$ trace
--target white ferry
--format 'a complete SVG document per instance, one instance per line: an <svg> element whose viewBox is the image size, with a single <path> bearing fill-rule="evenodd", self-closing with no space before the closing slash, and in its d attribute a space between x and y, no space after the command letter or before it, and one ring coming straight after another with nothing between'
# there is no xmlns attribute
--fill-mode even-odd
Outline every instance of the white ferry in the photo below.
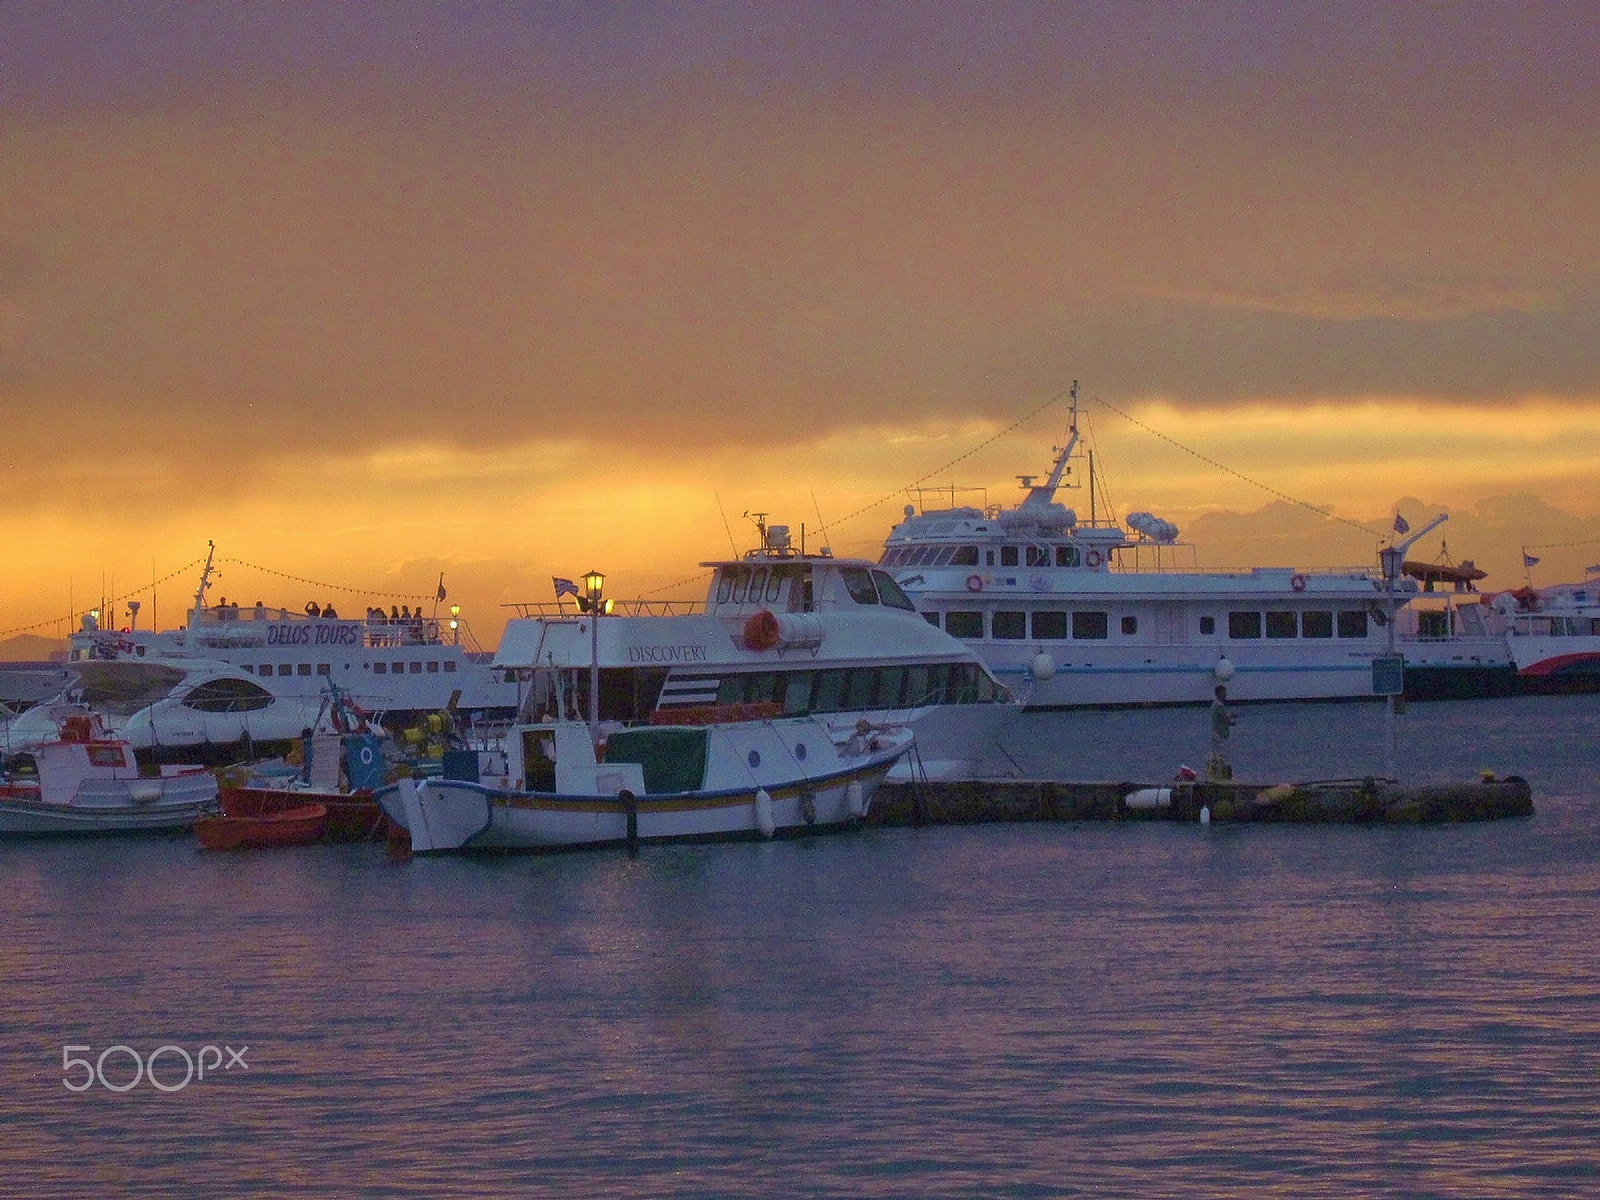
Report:
<svg viewBox="0 0 1600 1200"><path fill-rule="evenodd" d="M1078 441L1075 384L1070 434L1041 485L1022 475L1025 499L1013 508L953 507L919 512L912 504L889 534L880 560L930 623L975 649L998 677L1035 709L1209 703L1218 684L1225 684L1230 702L1362 698L1374 695L1374 660L1387 653L1390 611L1415 591L1415 580L1402 581L1407 590L1391 598L1377 571L1312 571L1290 567L1262 567L1240 572L1200 572L1177 565L1178 528L1147 513L1131 514L1125 527L1092 519L1085 523L1055 499Z"/></svg>
<svg viewBox="0 0 1600 1200"><path fill-rule="evenodd" d="M301 612L257 604L208 603L206 595L211 585L213 547L207 558L186 625L176 630L102 629L94 613L84 616L81 629L71 637L70 658L73 662L130 658L157 660L205 658L230 663L259 678L272 678L272 693L284 697L303 697L319 703L331 680L360 707L374 713L407 714L452 708L506 718L517 710L518 683L459 645L459 628L447 639L438 618L408 611L369 609L359 617L338 615L333 607L309 603Z"/></svg>
<svg viewBox="0 0 1600 1200"><path fill-rule="evenodd" d="M870 725L906 724L915 732L915 748L897 775L956 779L971 775L1019 710L1012 698L970 648L927 623L888 573L866 560L841 559L792 547L787 526L767 526L758 519L760 546L739 559L704 562L713 572L705 602L634 602L622 612L600 597L601 576L597 576L579 614L552 604L515 604L522 615L508 622L494 665L516 670L530 685L523 720L590 711L602 726L650 723L690 724L720 720L818 715L844 741L865 721Z"/></svg>

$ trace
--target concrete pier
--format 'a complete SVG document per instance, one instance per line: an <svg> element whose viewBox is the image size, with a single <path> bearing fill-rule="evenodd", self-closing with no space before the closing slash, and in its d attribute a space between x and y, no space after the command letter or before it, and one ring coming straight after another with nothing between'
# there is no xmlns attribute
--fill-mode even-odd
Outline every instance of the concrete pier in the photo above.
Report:
<svg viewBox="0 0 1600 1200"><path fill-rule="evenodd" d="M1533 811L1531 787L1515 775L1507 779L1448 785L1406 786L1378 778L1271 785L1232 782L1098 783L1005 779L882 784L873 796L868 825L891 826L1033 821L1200 821L1203 809L1215 823L1371 824L1433 824L1530 816Z"/></svg>

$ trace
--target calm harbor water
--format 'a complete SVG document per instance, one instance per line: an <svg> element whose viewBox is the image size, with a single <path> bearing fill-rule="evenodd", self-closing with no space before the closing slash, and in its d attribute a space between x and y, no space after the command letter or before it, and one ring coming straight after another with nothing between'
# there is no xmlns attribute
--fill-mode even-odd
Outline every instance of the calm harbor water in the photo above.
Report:
<svg viewBox="0 0 1600 1200"><path fill-rule="evenodd" d="M489 859L390 862L376 845L208 855L187 839L1 844L0 1196L605 1196L610 1197L1571 1196L1600 1193L1600 697L1415 705L1395 722L1404 779L1463 779L1488 766L1534 783L1534 818L1466 826L1369 829L1063 824L881 830L808 841ZM1010 734L995 770L1158 782L1206 753L1203 711L1031 715ZM1285 705L1242 710L1233 753L1240 778L1321 778L1372 773L1383 765L1382 707ZM209 1066L185 1085L186 1055Z"/></svg>

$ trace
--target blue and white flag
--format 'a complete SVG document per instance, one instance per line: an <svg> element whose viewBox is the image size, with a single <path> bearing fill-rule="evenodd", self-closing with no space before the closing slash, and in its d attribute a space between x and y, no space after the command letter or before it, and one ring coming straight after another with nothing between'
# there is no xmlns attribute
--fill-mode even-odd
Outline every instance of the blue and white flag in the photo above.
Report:
<svg viewBox="0 0 1600 1200"><path fill-rule="evenodd" d="M1407 521L1397 511L1394 521L1394 532L1400 534L1404 534L1408 532L1410 527Z"/></svg>
<svg viewBox="0 0 1600 1200"><path fill-rule="evenodd" d="M1531 555L1524 551L1523 556L1524 564L1525 568L1530 568L1540 562L1539 558Z"/></svg>
<svg viewBox="0 0 1600 1200"><path fill-rule="evenodd" d="M579 590L575 583L569 579L558 577L553 577L556 598L559 600L563 595L578 595Z"/></svg>

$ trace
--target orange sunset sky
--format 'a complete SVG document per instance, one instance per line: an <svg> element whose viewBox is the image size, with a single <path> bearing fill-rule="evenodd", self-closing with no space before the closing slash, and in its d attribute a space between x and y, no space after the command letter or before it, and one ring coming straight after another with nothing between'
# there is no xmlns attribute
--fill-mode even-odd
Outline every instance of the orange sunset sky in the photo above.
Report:
<svg viewBox="0 0 1600 1200"><path fill-rule="evenodd" d="M0 477L8 567L0 577L0 636L58 633L101 596L135 594L163 627L177 622L209 539L225 563L214 599L361 606L432 595L440 574L482 645L496 643L509 601L551 598L550 576L606 570L612 595L696 595L698 561L753 544L748 510L845 552L874 554L915 484L975 487L965 501L1015 501L1017 474L1044 471L1066 425L1065 389L1081 380L1085 423L1114 511L1151 510L1180 524L1202 567L1368 565L1397 508L1416 526L1446 510L1448 552L1518 586L1527 545L1535 584L1580 580L1600 549L1600 6L1581 4L339 4L17 3L0 9Z"/></svg>

